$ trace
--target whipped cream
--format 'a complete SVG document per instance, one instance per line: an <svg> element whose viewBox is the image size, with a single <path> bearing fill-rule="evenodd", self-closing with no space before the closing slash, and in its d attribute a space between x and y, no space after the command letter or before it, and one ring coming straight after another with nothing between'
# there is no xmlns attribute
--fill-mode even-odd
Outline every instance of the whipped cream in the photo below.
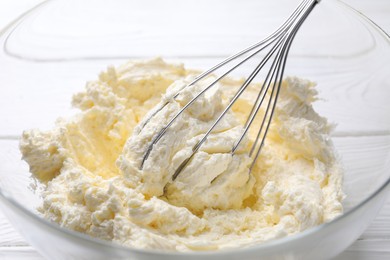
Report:
<svg viewBox="0 0 390 260"><path fill-rule="evenodd" d="M241 150L232 155L231 151L233 146L243 132L243 128L232 112L228 112L216 126L205 142L181 171L177 178L172 182L172 178L175 172L185 160L191 157L193 148L204 136L226 106L222 100L222 92L219 86L201 96L178 117L152 149L142 168L140 168L147 149L153 140L168 123L196 94L201 92L206 82L201 85L190 86L182 90L177 98L172 98L180 89L188 83L182 80L177 80L170 86L160 102L133 131L133 135L129 138L118 161L118 165L130 185L144 194L150 197L154 196L158 197L163 196L172 204L185 207L195 212L200 213L209 208L224 210L241 208L244 200L251 195L255 179L249 172L251 161L248 155ZM245 147L245 140L241 147Z"/></svg>
<svg viewBox="0 0 390 260"><path fill-rule="evenodd" d="M49 131L29 130L24 132L20 144L23 158L30 166L33 177L45 185L42 195L43 199L39 212L49 220L76 231L131 247L180 251L207 250L247 246L290 235L331 220L343 212L342 172L329 136L332 127L325 118L317 114L312 107L317 95L314 82L297 78L288 78L283 82L273 121L261 154L253 169L248 171L252 162L247 152L257 134L254 126L233 156L230 151L243 130L242 126L253 104L259 86L253 83L227 114L176 179L172 182L172 176L180 164L191 155L192 148L203 136L227 104L228 100L243 80L229 78L222 81L209 92L202 96L177 119L163 136L154 146L145 163L141 166L146 150L153 138L190 99L206 86L207 80L185 89L173 100L174 93L194 77L195 73L186 69L181 65L168 64L159 58L147 61L129 62L116 68L110 67L95 80L87 83L85 91L74 96L73 105L81 111L71 118L58 120L55 128ZM162 107L156 115L150 116Z"/></svg>

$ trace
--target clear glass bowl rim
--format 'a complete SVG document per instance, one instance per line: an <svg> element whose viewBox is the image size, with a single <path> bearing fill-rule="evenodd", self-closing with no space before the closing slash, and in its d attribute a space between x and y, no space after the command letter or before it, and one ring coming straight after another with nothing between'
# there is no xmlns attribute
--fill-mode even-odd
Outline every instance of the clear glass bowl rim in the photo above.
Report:
<svg viewBox="0 0 390 260"><path fill-rule="evenodd" d="M258 244L243 248L238 248L215 251L178 252L132 248L123 246L116 243L99 239L62 227L57 224L48 221L27 209L0 187L0 200L12 206L22 213L36 221L37 221L51 229L62 232L65 236L75 237L79 239L94 243L98 246L102 246L111 248L115 250L119 250L125 253L136 253L152 255L179 256L193 255L204 256L210 255L217 256L230 255L233 253L239 253L242 251L258 251L264 249L269 249L283 245L297 239L305 237L332 226L346 218L350 215L357 211L372 200L389 186L390 188L390 176L381 186L365 199L358 204L357 205L341 215L330 221L308 229L296 234ZM16 24L26 17L54 0L46 0L30 9L20 15L0 31L0 37ZM381 27L365 15L344 2L339 1L344 5L351 10L358 16L369 22L372 26L372 28L378 30L390 44L390 35L384 31Z"/></svg>

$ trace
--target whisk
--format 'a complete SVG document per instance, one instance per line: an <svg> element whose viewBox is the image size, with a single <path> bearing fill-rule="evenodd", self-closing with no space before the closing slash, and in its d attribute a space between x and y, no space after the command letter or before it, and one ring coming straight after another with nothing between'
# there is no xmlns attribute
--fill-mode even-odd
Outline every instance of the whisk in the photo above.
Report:
<svg viewBox="0 0 390 260"><path fill-rule="evenodd" d="M273 59L253 106L244 125L243 132L233 146L231 152L233 156L248 131L262 106L266 106L265 110L256 138L249 151L249 155L253 160L249 170L251 171L259 155L264 144L274 113L280 90L285 67L290 47L297 32L305 20L320 0L303 0L289 17L278 29L265 39L233 55L197 76L193 81L183 87L175 94L173 98L177 97L183 89L195 84L222 67L235 60L242 57L242 60L235 64L213 81L186 104L177 113L154 137L148 147L143 157L140 169L142 169L154 146L168 130L175 120L202 95L219 81L247 61L267 48L269 49L253 71L250 74L227 105L204 135L201 140L193 146L191 155L181 163L172 176L172 181L174 181L200 148L213 130L253 80L269 61ZM154 112L144 124L141 128L147 124L149 120L170 103L167 102ZM269 99L265 98L269 92Z"/></svg>

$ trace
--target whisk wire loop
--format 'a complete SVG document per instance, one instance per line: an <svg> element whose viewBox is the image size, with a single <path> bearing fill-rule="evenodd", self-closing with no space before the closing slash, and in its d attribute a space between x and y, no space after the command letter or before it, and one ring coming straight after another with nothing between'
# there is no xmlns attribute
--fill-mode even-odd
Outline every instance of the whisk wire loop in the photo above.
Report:
<svg viewBox="0 0 390 260"><path fill-rule="evenodd" d="M177 118L202 95L214 86L218 82L249 60L253 58L264 50L270 47L270 49L260 61L255 68L249 75L211 126L197 143L192 148L192 152L189 157L181 163L172 176L173 182L191 160L218 124L273 56L274 58L244 125L244 130L232 147L231 154L234 155L242 141L252 125L265 101L268 102L265 109L255 140L252 145L249 154L252 159L250 170L254 167L255 163L259 156L263 146L274 115L284 73L289 51L292 43L299 29L319 1L320 0L303 0L285 22L273 33L263 40L233 55L197 76L188 84L179 89L177 93L173 96L173 100L179 95L182 90L195 84L217 70L236 59L245 55L245 57L215 79L208 86L198 93L173 116L170 120L154 137L148 146L144 155L140 168L142 169L154 146L169 129ZM167 101L152 114L144 123L140 130L148 123L150 119L167 106L171 102Z"/></svg>

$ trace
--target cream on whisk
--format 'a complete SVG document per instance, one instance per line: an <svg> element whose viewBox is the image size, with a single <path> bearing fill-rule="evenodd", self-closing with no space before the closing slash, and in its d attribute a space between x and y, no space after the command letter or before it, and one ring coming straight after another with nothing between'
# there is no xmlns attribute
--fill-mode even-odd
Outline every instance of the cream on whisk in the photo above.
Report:
<svg viewBox="0 0 390 260"><path fill-rule="evenodd" d="M183 65L169 64L160 59L130 62L116 68L112 67L100 74L99 79L87 83L86 90L74 96L73 103L80 111L72 117L58 121L55 128L49 131L31 130L24 132L20 144L23 159L29 164L33 177L45 185L41 195L43 200L38 210L46 218L64 227L96 237L131 247L179 251L202 250L213 250L248 246L297 233L306 229L331 220L343 212L342 172L330 138L331 125L313 109L312 103L316 100L317 92L314 83L291 76L283 81L274 117L262 153L251 171L247 148L253 143L257 133L255 127L247 134L234 157L230 152L234 143L243 131L242 127L253 104L259 85L255 83L242 95L177 178L173 181L172 176L180 163L187 158L193 146L204 134L243 81L238 79L224 78L212 92L203 96L180 117L157 143L142 167L142 161L146 150L153 137L186 102L208 82L195 84L172 101L172 93L195 76L195 72L184 69ZM172 102L150 119L154 109L168 99Z"/></svg>
<svg viewBox="0 0 390 260"><path fill-rule="evenodd" d="M173 176L182 163L193 154L192 148L200 141L216 120L226 106L222 96L222 91L219 86L203 95L184 111L157 143L153 147L147 159L142 166L142 164L147 148L160 131L166 126L173 116L179 112L191 99L211 82L210 78L201 84L197 84L183 89L175 99L170 98L184 85L188 84L188 80L178 80L169 87L159 103L151 110L134 130L132 135L128 140L118 161L118 165L128 182L139 191L148 196L163 196L172 204L185 207L199 213L208 208L225 210L242 208L243 201L251 195L255 179L249 172L251 161L246 151L248 141L246 137L244 143L239 147L243 148L232 155L231 150L244 130L241 123L230 110L209 136L207 140L194 155L176 179ZM156 112L160 107L164 107L160 111Z"/></svg>

